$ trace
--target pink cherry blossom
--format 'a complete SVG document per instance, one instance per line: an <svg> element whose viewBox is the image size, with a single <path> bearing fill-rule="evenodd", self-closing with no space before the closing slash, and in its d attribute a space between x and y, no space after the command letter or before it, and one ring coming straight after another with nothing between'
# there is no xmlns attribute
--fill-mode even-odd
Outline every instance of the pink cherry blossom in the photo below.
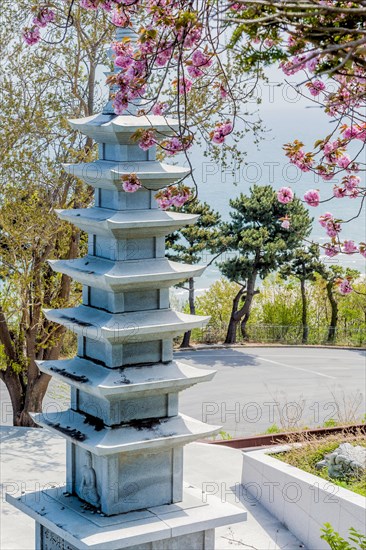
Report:
<svg viewBox="0 0 366 550"><path fill-rule="evenodd" d="M194 66L197 67L207 67L211 65L212 63L211 59L203 52L199 50L196 50L192 55L191 60Z"/></svg>
<svg viewBox="0 0 366 550"><path fill-rule="evenodd" d="M164 210L172 206L179 207L183 206L191 197L191 191L188 187L181 185L174 186L170 186L158 192L155 196L156 199L160 208Z"/></svg>
<svg viewBox="0 0 366 550"><path fill-rule="evenodd" d="M351 164L351 160L349 156L348 155L344 155L338 159L337 163L340 168L342 168L347 169L350 164Z"/></svg>
<svg viewBox="0 0 366 550"><path fill-rule="evenodd" d="M215 129L210 134L211 139L213 143L217 144L221 144L224 143L226 136L227 136L233 131L233 127L232 122L228 121L224 123L217 123Z"/></svg>
<svg viewBox="0 0 366 550"><path fill-rule="evenodd" d="M115 59L115 66L122 69L128 69L133 63L133 58L127 55L118 55Z"/></svg>
<svg viewBox="0 0 366 550"><path fill-rule="evenodd" d="M292 202L294 197L294 194L291 188L287 187L282 187L278 190L277 194L277 198L280 203L285 204Z"/></svg>
<svg viewBox="0 0 366 550"><path fill-rule="evenodd" d="M361 179L359 176L353 175L348 175L350 176L345 176L342 180L342 181L344 185L347 190L352 190L360 185Z"/></svg>
<svg viewBox="0 0 366 550"><path fill-rule="evenodd" d="M329 237L334 238L341 232L341 227L340 223L336 222L333 219L326 224L326 232Z"/></svg>
<svg viewBox="0 0 366 550"><path fill-rule="evenodd" d="M281 227L285 229L289 229L291 224L289 219L288 218L284 218L281 224Z"/></svg>
<svg viewBox="0 0 366 550"><path fill-rule="evenodd" d="M364 141L366 140L366 123L358 125L358 124L347 127L343 130L343 134L346 139L358 139Z"/></svg>
<svg viewBox="0 0 366 550"><path fill-rule="evenodd" d="M115 9L112 14L112 18L111 19L113 24L118 27L125 27L129 23L129 19L127 15L122 11L117 9Z"/></svg>
<svg viewBox="0 0 366 550"><path fill-rule="evenodd" d="M222 99L226 99L228 96L228 91L226 89L223 85L220 85L220 96Z"/></svg>
<svg viewBox="0 0 366 550"><path fill-rule="evenodd" d="M40 10L37 15L33 19L33 23L35 26L43 28L47 26L47 25L55 20L55 12L48 8L47 7L40 9Z"/></svg>
<svg viewBox="0 0 366 550"><path fill-rule="evenodd" d="M326 87L324 83L323 82L319 80L316 80L309 83L308 88L310 92L314 97L319 95Z"/></svg>
<svg viewBox="0 0 366 550"><path fill-rule="evenodd" d="M316 207L319 205L320 201L320 194L318 190L317 190L312 189L307 191L304 195L304 199L307 204L311 206Z"/></svg>
<svg viewBox="0 0 366 550"><path fill-rule="evenodd" d="M165 151L168 156L173 156L178 153L188 150L192 144L191 139L183 139L175 136L171 138L162 142L161 146Z"/></svg>
<svg viewBox="0 0 366 550"><path fill-rule="evenodd" d="M358 251L358 249L353 240L345 240L343 244L343 246L342 251L347 254L351 254Z"/></svg>
<svg viewBox="0 0 366 550"><path fill-rule="evenodd" d="M334 185L333 192L334 197L338 198L342 198L346 196L347 196L347 190L345 187L335 186Z"/></svg>
<svg viewBox="0 0 366 550"><path fill-rule="evenodd" d="M160 116L164 114L164 113L168 108L169 107L167 103L163 103L159 102L152 107L152 114L155 115Z"/></svg>
<svg viewBox="0 0 366 550"><path fill-rule="evenodd" d="M152 130L146 130L141 138L139 142L139 146L142 150L146 151L155 145L156 145L155 134L156 133Z"/></svg>
<svg viewBox="0 0 366 550"><path fill-rule="evenodd" d="M80 6L88 10L97 10L98 8L98 4L97 0L80 0Z"/></svg>
<svg viewBox="0 0 366 550"><path fill-rule="evenodd" d="M122 187L125 192L133 193L137 191L142 187L142 186L141 182L135 173L132 173L127 176L123 176L122 179L123 180Z"/></svg>
<svg viewBox="0 0 366 550"><path fill-rule="evenodd" d="M128 107L128 102L127 98L123 93L119 92L115 95L115 97L113 103L114 111L117 115L121 115L125 112Z"/></svg>
<svg viewBox="0 0 366 550"><path fill-rule="evenodd" d="M346 295L352 292L353 290L352 286L349 280L347 279L343 279L339 285L339 290L342 295Z"/></svg>
<svg viewBox="0 0 366 550"><path fill-rule="evenodd" d="M333 220L334 219L333 214L332 214L328 212L325 213L319 217L319 222L322 227L326 227L328 222Z"/></svg>
<svg viewBox="0 0 366 550"><path fill-rule="evenodd" d="M224 143L225 139L225 137L222 133L218 131L214 131L211 136L212 142L216 144L220 144Z"/></svg>
<svg viewBox="0 0 366 550"><path fill-rule="evenodd" d="M319 59L316 55L315 57L311 57L307 62L306 60L306 67L310 72L314 73L319 63ZM322 81L315 81L317 82L321 82ZM323 90L325 87L324 85L324 87ZM324 83L320 83L322 84Z"/></svg>
<svg viewBox="0 0 366 550"><path fill-rule="evenodd" d="M203 72L200 68L193 65L189 65L191 66L188 66L187 71L190 77L195 79L200 77L203 76L204 73Z"/></svg>
<svg viewBox="0 0 366 550"><path fill-rule="evenodd" d="M339 254L339 248L334 245L330 243L327 243L324 248L325 250L325 255L328 257L333 257Z"/></svg>
<svg viewBox="0 0 366 550"><path fill-rule="evenodd" d="M24 29L23 34L23 38L27 45L33 45L39 42L41 37L40 36L40 32L39 27L35 27L28 29Z"/></svg>
<svg viewBox="0 0 366 550"><path fill-rule="evenodd" d="M358 198L360 194L360 190L356 188L354 188L348 192L348 196L350 199L354 199Z"/></svg>

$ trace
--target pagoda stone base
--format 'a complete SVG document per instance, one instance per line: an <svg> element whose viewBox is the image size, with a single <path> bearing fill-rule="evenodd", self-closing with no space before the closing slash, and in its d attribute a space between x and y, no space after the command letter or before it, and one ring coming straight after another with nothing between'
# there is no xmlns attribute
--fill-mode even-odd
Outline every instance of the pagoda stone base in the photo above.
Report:
<svg viewBox="0 0 366 550"><path fill-rule="evenodd" d="M180 501L182 500L183 485L183 447L178 447L159 452L120 453L106 456L93 456L92 464L96 475L97 482L96 491L100 498L99 504L102 512L109 516ZM85 460L85 450L78 446L67 442L67 484L69 492L78 496L83 500L88 500L81 489L83 472Z"/></svg>
<svg viewBox="0 0 366 550"><path fill-rule="evenodd" d="M7 501L36 520L36 550L214 550L214 528L238 523L246 520L246 513L237 507L211 496L207 496L199 489L185 484L183 501L175 504L164 505L110 517L99 514L94 510L86 508L77 497L65 495L66 487L57 487L44 491L15 495L7 495Z"/></svg>
<svg viewBox="0 0 366 550"><path fill-rule="evenodd" d="M214 529L204 531L185 535L174 537L168 539L150 542L127 547L123 547L123 550L208 550L213 550L215 546L215 533ZM37 524L36 550L78 550L78 547L71 545L55 533L39 524Z"/></svg>

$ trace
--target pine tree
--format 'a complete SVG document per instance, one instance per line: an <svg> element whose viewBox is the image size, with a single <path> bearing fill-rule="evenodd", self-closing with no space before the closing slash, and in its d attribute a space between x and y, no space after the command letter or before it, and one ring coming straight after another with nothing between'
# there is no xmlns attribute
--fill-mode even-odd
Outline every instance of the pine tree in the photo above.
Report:
<svg viewBox="0 0 366 550"><path fill-rule="evenodd" d="M171 251L168 255L171 259L189 264L196 264L200 262L210 263L204 260L207 253L215 254L219 252L223 245L220 227L221 217L219 213L214 211L206 202L199 202L196 198L179 209L180 212L200 215L196 224L185 227L167 237L167 250ZM189 305L189 310L191 314L195 315L195 293L194 278L188 279ZM187 331L184 335L181 347L186 347L190 346L191 331Z"/></svg>
<svg viewBox="0 0 366 550"><path fill-rule="evenodd" d="M236 255L219 264L220 270L230 281L238 283L241 287L233 301L232 312L225 343L235 343L237 328L240 322L243 339L247 337L246 325L249 319L254 296L259 293L256 284L258 277L263 279L271 272L277 269L292 258L294 250L301 245L302 239L309 235L312 221L307 210L298 199L287 205L279 203L275 191L270 185L262 186L254 185L250 190L250 195L241 194L238 198L230 201L232 222L224 225L223 232L227 239L228 248ZM280 221L286 214L291 218L291 229L282 229Z"/></svg>

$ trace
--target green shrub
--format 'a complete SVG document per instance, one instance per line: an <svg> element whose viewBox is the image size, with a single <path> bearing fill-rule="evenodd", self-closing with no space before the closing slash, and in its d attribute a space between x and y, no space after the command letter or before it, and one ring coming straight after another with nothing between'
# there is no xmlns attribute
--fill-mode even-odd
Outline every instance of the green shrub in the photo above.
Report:
<svg viewBox="0 0 366 550"><path fill-rule="evenodd" d="M337 533L329 523L326 523L322 529L322 533L321 538L327 542L329 546L332 550L366 550L366 536L358 532L354 528L350 528L349 533L349 541L345 540L339 533ZM351 542L356 544L357 546L352 545Z"/></svg>

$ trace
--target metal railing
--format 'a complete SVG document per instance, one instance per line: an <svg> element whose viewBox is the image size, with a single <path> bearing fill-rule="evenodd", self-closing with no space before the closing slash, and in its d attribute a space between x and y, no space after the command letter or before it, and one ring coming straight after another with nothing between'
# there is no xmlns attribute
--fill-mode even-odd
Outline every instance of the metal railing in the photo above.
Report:
<svg viewBox="0 0 366 550"><path fill-rule="evenodd" d="M237 329L237 344L245 341L254 343L274 343L294 345L302 343L302 337L303 329L302 325L282 325L260 324L248 324L247 327L248 338L244 340L239 325ZM328 342L328 326L324 325L309 325L308 330L308 337L307 344L317 345L328 344L361 347L366 345L366 324L361 326L338 327L335 332L334 341ZM201 343L213 344L225 341L228 326L225 324L210 324L202 329L195 329L192 333L192 340Z"/></svg>

